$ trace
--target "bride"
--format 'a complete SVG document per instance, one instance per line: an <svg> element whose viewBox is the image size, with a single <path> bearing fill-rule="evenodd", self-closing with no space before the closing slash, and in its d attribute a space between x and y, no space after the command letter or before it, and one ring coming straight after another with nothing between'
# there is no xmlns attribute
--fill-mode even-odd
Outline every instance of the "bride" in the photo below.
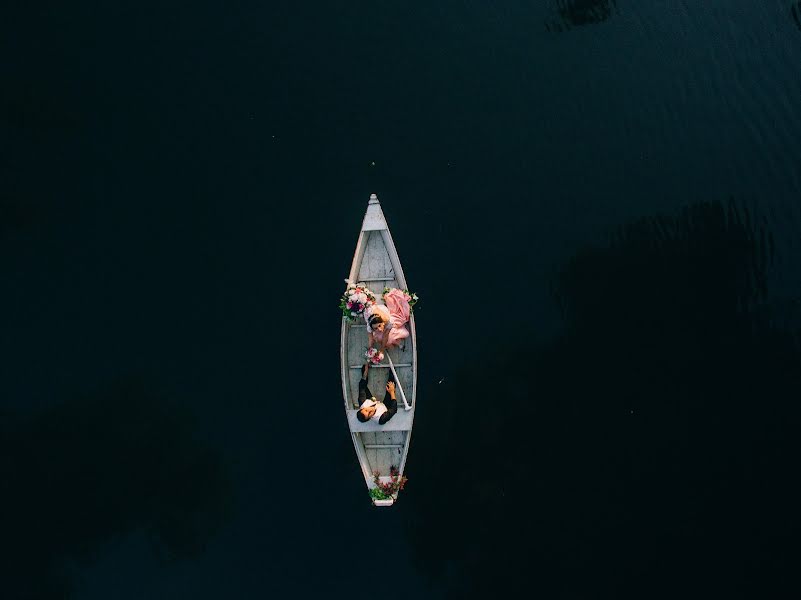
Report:
<svg viewBox="0 0 801 600"><path fill-rule="evenodd" d="M387 347L398 347L400 342L411 335L405 325L409 320L410 310L409 297L397 288L393 288L384 295L386 305L374 304L364 311L364 317L367 324L368 338L368 350L378 345L379 352L383 352Z"/></svg>

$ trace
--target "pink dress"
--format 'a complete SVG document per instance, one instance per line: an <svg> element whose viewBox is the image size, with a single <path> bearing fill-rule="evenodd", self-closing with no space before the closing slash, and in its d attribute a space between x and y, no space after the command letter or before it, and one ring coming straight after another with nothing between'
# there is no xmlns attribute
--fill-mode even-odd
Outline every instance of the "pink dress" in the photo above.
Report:
<svg viewBox="0 0 801 600"><path fill-rule="evenodd" d="M410 334L405 325L409 320L410 311L409 302L403 292L393 287L384 297L385 305L377 304L369 308L363 313L369 329L369 319L372 314L377 313L381 315L385 321L389 321L383 331L371 331L375 342L378 346L383 342L384 336L388 336L386 346L391 347L398 346L403 339L407 338Z"/></svg>

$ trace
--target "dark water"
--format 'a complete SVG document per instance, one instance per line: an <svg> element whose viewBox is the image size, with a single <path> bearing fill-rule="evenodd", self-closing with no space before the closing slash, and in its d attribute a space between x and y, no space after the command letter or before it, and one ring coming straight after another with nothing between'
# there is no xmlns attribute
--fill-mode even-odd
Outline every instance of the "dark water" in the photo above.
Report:
<svg viewBox="0 0 801 600"><path fill-rule="evenodd" d="M63 6L53 2L8 11L2 21L0 153L0 256L3 328L0 368L0 579L3 598L244 598L404 594L435 598L517 594L550 598L797 597L800 523L801 317L801 7L791 0L708 2L550 0L540 3L332 3L289 5L189 3ZM393 510L371 508L343 418L339 384L337 304L369 193L379 193L412 288L419 293L420 397L405 492Z"/></svg>

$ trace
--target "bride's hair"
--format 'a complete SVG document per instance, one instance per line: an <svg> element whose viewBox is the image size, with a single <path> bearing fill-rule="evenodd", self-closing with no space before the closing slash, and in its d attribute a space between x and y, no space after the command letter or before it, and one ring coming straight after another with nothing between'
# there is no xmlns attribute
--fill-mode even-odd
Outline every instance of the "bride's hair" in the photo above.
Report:
<svg viewBox="0 0 801 600"><path fill-rule="evenodd" d="M383 321L380 315L374 314L369 318L368 322L371 329L378 323Z"/></svg>

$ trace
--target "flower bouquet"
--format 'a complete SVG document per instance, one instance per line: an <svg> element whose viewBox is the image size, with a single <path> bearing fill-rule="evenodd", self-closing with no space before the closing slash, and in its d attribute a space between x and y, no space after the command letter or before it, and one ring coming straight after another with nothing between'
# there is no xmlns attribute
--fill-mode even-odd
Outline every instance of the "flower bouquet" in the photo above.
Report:
<svg viewBox="0 0 801 600"><path fill-rule="evenodd" d="M400 476L398 469L393 466L390 469L390 480L387 482L381 482L379 471L373 471L375 488L370 489L370 495L373 500L387 500L394 497L399 491L403 489L407 481L406 476Z"/></svg>
<svg viewBox="0 0 801 600"><path fill-rule="evenodd" d="M375 348L369 348L365 354L366 357L371 364L375 365L380 363L384 359L384 354Z"/></svg>
<svg viewBox="0 0 801 600"><path fill-rule="evenodd" d="M407 289L402 289L404 290L400 290L403 294L405 299L409 304L410 311L413 313L414 305L418 302L419 298L416 294L411 292ZM385 287L382 294L382 298L393 288Z"/></svg>
<svg viewBox="0 0 801 600"><path fill-rule="evenodd" d="M340 307L344 317L351 321L362 315L368 307L375 304L376 300L374 295L367 287L364 283L354 284L347 280L345 282L349 284L340 301Z"/></svg>

